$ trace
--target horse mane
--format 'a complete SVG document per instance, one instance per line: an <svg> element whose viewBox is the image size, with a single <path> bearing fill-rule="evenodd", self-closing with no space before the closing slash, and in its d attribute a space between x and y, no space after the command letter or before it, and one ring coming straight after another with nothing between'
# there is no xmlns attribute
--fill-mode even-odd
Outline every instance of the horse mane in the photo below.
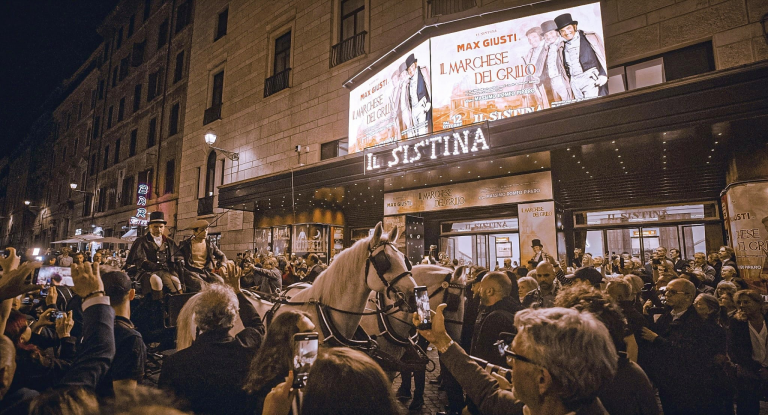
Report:
<svg viewBox="0 0 768 415"><path fill-rule="evenodd" d="M329 303L335 299L343 297L348 290L346 284L333 276L340 274L345 276L349 275L358 276L361 270L355 268L367 260L369 253L369 246L372 236L358 241L349 248L342 251L336 256L327 269L318 275L311 287L302 291L292 298L293 301L305 301L311 298ZM388 242L388 236L381 236L381 243ZM364 283L367 276L363 276Z"/></svg>

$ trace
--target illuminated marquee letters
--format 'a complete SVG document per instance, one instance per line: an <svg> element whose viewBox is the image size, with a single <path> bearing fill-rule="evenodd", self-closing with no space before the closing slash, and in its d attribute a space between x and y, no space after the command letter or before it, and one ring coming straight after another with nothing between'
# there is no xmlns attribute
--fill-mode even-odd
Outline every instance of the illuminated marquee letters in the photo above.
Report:
<svg viewBox="0 0 768 415"><path fill-rule="evenodd" d="M424 138L417 141L412 141L407 144L400 144L389 152L375 153L367 153L365 161L365 171L375 171L384 168L393 168L407 164L415 164L422 160L435 160L449 157L469 154L490 149L486 136L487 134L482 127L475 127L441 135Z"/></svg>

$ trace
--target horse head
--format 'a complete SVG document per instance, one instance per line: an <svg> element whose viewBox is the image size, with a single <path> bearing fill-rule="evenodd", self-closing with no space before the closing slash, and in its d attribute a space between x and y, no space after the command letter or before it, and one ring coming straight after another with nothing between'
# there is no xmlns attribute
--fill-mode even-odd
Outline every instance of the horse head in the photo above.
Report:
<svg viewBox="0 0 768 415"><path fill-rule="evenodd" d="M410 261L396 248L395 244L400 234L400 229L396 226L387 236L383 236L382 224L380 221L375 227L373 235L370 239L368 246L369 253L365 268L365 280L368 288L374 291L385 294L387 298L393 301L402 309L411 312L416 310L416 302L414 294L415 282L412 277Z"/></svg>

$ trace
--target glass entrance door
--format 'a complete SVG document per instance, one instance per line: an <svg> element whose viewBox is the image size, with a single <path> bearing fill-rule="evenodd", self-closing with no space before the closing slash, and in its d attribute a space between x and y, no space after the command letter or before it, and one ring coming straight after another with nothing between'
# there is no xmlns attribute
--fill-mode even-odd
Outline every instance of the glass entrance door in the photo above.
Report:
<svg viewBox="0 0 768 415"><path fill-rule="evenodd" d="M462 265L476 265L492 269L504 266L504 260L509 259L513 262L520 263L519 233L501 233L499 234L479 234L441 237L440 251L446 254L450 260L456 259Z"/></svg>

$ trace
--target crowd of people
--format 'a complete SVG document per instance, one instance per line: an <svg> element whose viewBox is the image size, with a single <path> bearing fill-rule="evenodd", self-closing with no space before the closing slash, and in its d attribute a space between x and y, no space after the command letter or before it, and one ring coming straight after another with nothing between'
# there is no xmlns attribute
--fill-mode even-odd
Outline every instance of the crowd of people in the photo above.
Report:
<svg viewBox="0 0 768 415"><path fill-rule="evenodd" d="M194 413L199 414L397 414L402 410L398 400L410 397L410 375L396 395L390 379L368 355L348 348L321 348L301 391L293 388L292 355L294 334L317 331L309 315L299 311L281 312L270 323L268 328L243 289L273 294L291 282L312 282L325 267L314 253L305 257L240 254L231 262L207 237L208 222L198 221L190 225L193 235L177 244L163 235L165 220L157 211L150 216L149 233L135 242L121 271L95 256L92 262L66 251L54 259L57 266L70 266L73 287L52 279L50 288L32 284L32 276L42 263L21 261L12 247L0 263L0 402L0 414ZM464 324L460 338L451 338L445 329L444 304L434 312L431 329L417 330L425 347L429 342L440 352L440 382L448 397L448 414L620 414L756 414L768 388L768 330L764 298L756 291L744 288L731 247L722 247L716 256L697 253L693 261L683 261L676 251L658 248L647 263L626 253L604 262L576 250L574 261L566 266L544 252L533 270L507 263L496 271L471 266L465 294ZM171 350L164 352L156 388L146 385L146 365L157 353L148 350L154 313L167 318L160 305L171 296L190 293L178 319L193 319L197 333L173 332ZM457 266L440 257L442 266Z"/></svg>

